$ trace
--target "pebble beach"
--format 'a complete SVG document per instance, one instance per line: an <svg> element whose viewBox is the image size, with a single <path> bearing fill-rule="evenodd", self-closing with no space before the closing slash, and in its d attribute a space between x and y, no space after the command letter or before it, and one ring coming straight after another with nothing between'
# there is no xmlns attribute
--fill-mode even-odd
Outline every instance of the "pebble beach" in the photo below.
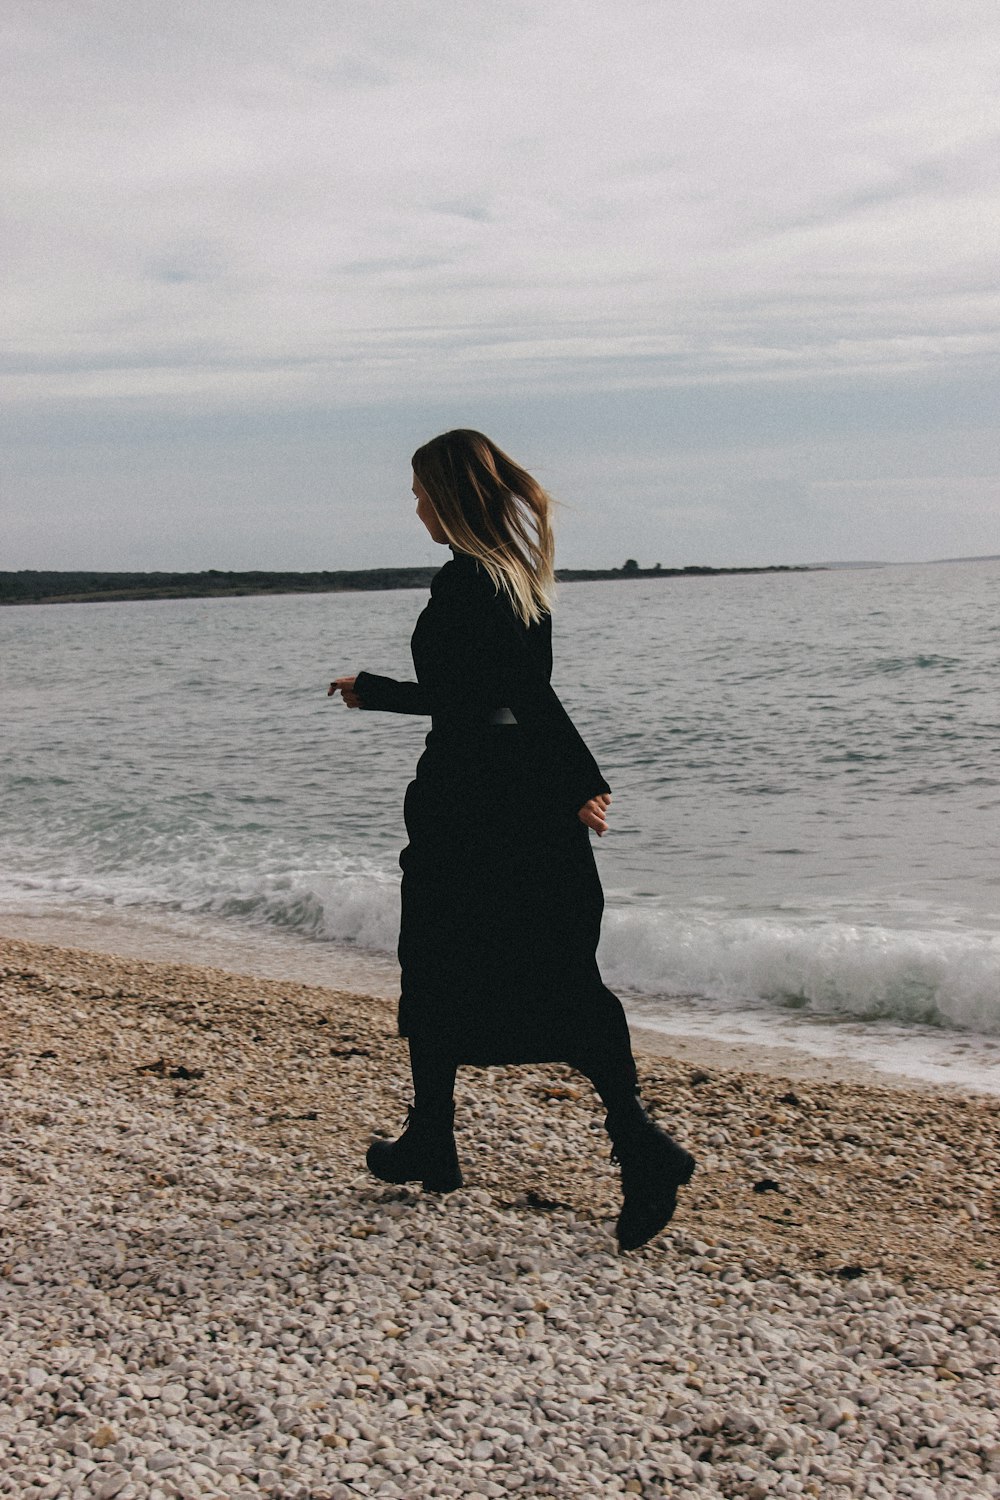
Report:
<svg viewBox="0 0 1000 1500"><path fill-rule="evenodd" d="M1000 1321L998 1227L1000 1100L965 1092L800 1076L643 1052L639 1069L649 1109L696 1154L700 1166L669 1228L641 1252L619 1255L612 1231L620 1197L598 1102L584 1080L565 1067L461 1070L456 1127L467 1187L445 1198L377 1183L363 1168L372 1131L396 1134L406 1110L408 1072L390 1000L255 976L5 939L0 941L2 1145L0 1283L0 1494L30 1500L179 1500L267 1495L280 1500L346 1500L352 1497L780 1497L988 1497L1000 1494Z"/></svg>

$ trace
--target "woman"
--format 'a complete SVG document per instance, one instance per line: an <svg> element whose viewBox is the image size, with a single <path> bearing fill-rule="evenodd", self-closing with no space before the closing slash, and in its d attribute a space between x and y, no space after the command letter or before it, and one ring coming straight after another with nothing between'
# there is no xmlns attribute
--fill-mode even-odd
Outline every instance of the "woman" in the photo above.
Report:
<svg viewBox="0 0 1000 1500"><path fill-rule="evenodd" d="M366 1159L373 1174L387 1182L422 1181L424 1188L445 1193L463 1185L453 1131L457 1066L564 1061L589 1077L605 1105L613 1158L621 1167L624 1200L616 1231L622 1249L638 1248L663 1228L675 1209L677 1188L691 1178L695 1160L650 1119L640 1104L627 1024L620 1001L603 985L595 958L604 900L589 835L606 833L611 790L550 685L553 542L549 498L535 480L481 433L464 429L446 433L420 448L412 459L417 514L434 541L451 547L453 556L436 576L410 642L417 682L398 682L366 671L336 679L329 687L349 708L430 715L432 727L403 806L409 843L402 853L399 1034L408 1038L414 1091L405 1131L397 1141L373 1140Z"/></svg>

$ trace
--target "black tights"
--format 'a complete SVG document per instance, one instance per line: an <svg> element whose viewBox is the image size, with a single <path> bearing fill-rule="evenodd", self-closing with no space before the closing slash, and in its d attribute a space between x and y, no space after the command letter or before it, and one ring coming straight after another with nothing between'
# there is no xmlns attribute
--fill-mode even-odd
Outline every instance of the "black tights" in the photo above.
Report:
<svg viewBox="0 0 1000 1500"><path fill-rule="evenodd" d="M635 1063L627 1039L623 1039L599 1059L585 1056L573 1060L571 1064L591 1081L609 1114L635 1107L638 1085ZM409 1038L409 1046L415 1109L432 1113L449 1110L453 1099L458 1064L436 1045Z"/></svg>
<svg viewBox="0 0 1000 1500"><path fill-rule="evenodd" d="M426 1043L419 1043L413 1038L409 1038L410 1060L414 1091L414 1105L417 1110L435 1113L450 1108L453 1098L458 1064L437 1046Z"/></svg>

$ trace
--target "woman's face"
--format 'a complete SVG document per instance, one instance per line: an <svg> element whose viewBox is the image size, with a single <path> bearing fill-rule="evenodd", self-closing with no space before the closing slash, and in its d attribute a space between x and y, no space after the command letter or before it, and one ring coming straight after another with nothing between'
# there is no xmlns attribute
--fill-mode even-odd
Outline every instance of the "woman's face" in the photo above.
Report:
<svg viewBox="0 0 1000 1500"><path fill-rule="evenodd" d="M412 488L417 501L416 513L434 542L447 545L448 540L438 516L426 491L414 474Z"/></svg>

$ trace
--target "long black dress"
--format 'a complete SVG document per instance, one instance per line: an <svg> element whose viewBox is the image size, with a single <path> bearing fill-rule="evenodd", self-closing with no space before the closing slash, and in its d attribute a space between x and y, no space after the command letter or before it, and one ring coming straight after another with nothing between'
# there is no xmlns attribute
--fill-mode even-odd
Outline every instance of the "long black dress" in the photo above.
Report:
<svg viewBox="0 0 1000 1500"><path fill-rule="evenodd" d="M401 682L362 671L354 686L363 709L431 715L432 727L403 805L409 842L399 858L402 871L400 1033L469 1065L561 1061L575 1064L630 1053L627 1024L619 1000L603 984L595 958L604 900L588 830L576 815L585 802L610 788L551 686L551 618L526 628L471 555L456 553L435 577L410 642L417 682ZM492 722L505 709L517 723Z"/></svg>

